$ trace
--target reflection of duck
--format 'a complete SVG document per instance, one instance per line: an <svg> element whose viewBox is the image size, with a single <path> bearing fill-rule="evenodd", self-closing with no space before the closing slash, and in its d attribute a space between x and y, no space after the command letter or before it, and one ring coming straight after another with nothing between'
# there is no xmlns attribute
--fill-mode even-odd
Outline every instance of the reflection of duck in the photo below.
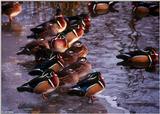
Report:
<svg viewBox="0 0 160 114"><path fill-rule="evenodd" d="M148 47L143 50L132 51L130 52L118 55L117 56L118 59L122 59L123 61L118 63L118 65L129 66L137 66L138 68L142 68L140 67L144 68L149 67L158 63L158 54L157 54L155 49L151 47Z"/></svg>
<svg viewBox="0 0 160 114"><path fill-rule="evenodd" d="M104 14L110 11L118 11L114 9L113 6L115 3L117 3L117 2L113 2L105 1L101 2L103 1L99 2L92 1L88 3L88 9L91 15L99 15Z"/></svg>
<svg viewBox="0 0 160 114"><path fill-rule="evenodd" d="M2 5L2 14L7 15L9 19L10 23L12 21L14 17L18 15L20 12L21 14L22 8L22 7L20 3L16 2L8 2L3 4Z"/></svg>
<svg viewBox="0 0 160 114"><path fill-rule="evenodd" d="M42 58L45 58L43 57L47 55L46 54L49 52L49 48L50 48L48 44L48 41L46 40L36 40L38 41L34 41L30 42L23 47L19 48L21 49L15 54L20 55L34 55L36 60L38 60Z"/></svg>
<svg viewBox="0 0 160 114"><path fill-rule="evenodd" d="M37 77L35 78L26 83L21 86L17 88L17 91L22 92L29 92L33 93L42 94L44 99L45 98L46 98L47 95L56 89L59 85L59 79L57 75L51 70L49 70L45 72L41 75L43 76Z"/></svg>
<svg viewBox="0 0 160 114"><path fill-rule="evenodd" d="M2 24L2 31L9 33L12 33L19 36L19 34L20 36L23 31L23 27L20 23L13 21L12 23L8 22Z"/></svg>
<svg viewBox="0 0 160 114"><path fill-rule="evenodd" d="M60 85L67 84L74 84L76 83L90 72L91 68L91 64L89 63L85 57L81 57L83 58L78 58L80 59L76 62L64 68L62 71L58 72L58 76L60 80Z"/></svg>
<svg viewBox="0 0 160 114"><path fill-rule="evenodd" d="M74 86L70 89L68 93L71 95L84 96L89 97L91 100L93 104L93 97L94 99L93 95L95 95L97 93L102 91L105 87L105 83L103 77L102 77L100 72L93 72L95 73L91 73L87 75L87 77L79 82Z"/></svg>
<svg viewBox="0 0 160 114"><path fill-rule="evenodd" d="M140 19L141 18L149 15L158 16L159 14L159 2L150 2L152 3L148 2L149 3L145 2L134 2L132 3L134 6L133 11L133 15L134 15L136 19Z"/></svg>

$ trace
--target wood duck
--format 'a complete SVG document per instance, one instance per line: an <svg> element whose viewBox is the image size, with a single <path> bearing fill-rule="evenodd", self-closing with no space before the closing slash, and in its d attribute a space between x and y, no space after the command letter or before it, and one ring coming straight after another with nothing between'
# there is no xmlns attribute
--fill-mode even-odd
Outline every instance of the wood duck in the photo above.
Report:
<svg viewBox="0 0 160 114"><path fill-rule="evenodd" d="M29 72L29 75L33 76L37 76L38 74L38 76L42 75L45 70L50 69L54 71L56 73L59 71L64 68L64 62L62 58L58 53L54 53L52 57L50 59L43 62L35 66L34 69Z"/></svg>
<svg viewBox="0 0 160 114"><path fill-rule="evenodd" d="M158 16L159 14L159 2L133 2L133 4L132 2L133 8L132 12L135 19L136 18L138 20L142 18L143 17L151 15L154 16Z"/></svg>
<svg viewBox="0 0 160 114"><path fill-rule="evenodd" d="M39 60L44 58L48 56L49 53L51 53L49 49L50 49L49 45L47 40L39 40L35 41L32 41L27 44L23 47L19 48L21 49L15 54L20 55L34 55L35 56L35 60Z"/></svg>
<svg viewBox="0 0 160 114"><path fill-rule="evenodd" d="M83 42L77 41L74 43L73 44L73 45L63 53L59 54L62 56L64 62L64 66L71 64L72 64L72 63L77 61L79 57L86 57L88 53L88 51L87 47L83 44L81 43Z"/></svg>
<svg viewBox="0 0 160 114"><path fill-rule="evenodd" d="M58 74L55 74L52 70L48 70L46 71L40 76L33 79L19 87L17 87L17 91L20 92L29 92L38 94L42 94L42 96L45 100L46 99L48 94L55 90L59 85L59 79L57 75Z"/></svg>
<svg viewBox="0 0 160 114"><path fill-rule="evenodd" d="M50 56L49 55L49 59L40 64L39 64L30 72L28 73L31 75L41 75L43 72L44 71L49 68L49 69L53 69L55 71L53 72L58 72L60 70L64 67L77 61L79 57L86 57L86 56L88 52L88 48L87 50L86 46L82 45L83 44L79 41L78 41L74 43L71 48L70 48L66 51L64 53L60 53L52 52Z"/></svg>
<svg viewBox="0 0 160 114"><path fill-rule="evenodd" d="M79 15L66 17L67 23L68 21L68 27L70 27L76 24L77 24L78 21L81 20L85 28L85 32L88 32L91 25L91 20L88 14L83 13Z"/></svg>
<svg viewBox="0 0 160 114"><path fill-rule="evenodd" d="M60 33L64 31L66 29L77 23L80 20L82 20L85 25L86 31L87 32L89 31L90 25L90 16L89 18L88 14L86 14L82 13L82 14L74 16L70 16L66 17L63 16L63 21L60 21L58 22L62 24L60 25L66 25L63 27L65 27L64 29L59 31L57 29L59 28L56 26L52 27L53 23L55 20L55 18L51 20L39 25L34 28L33 28L30 30L34 33L31 35L26 37L28 38L41 39L45 39L46 36L50 36L55 35L58 33ZM55 24L57 22L56 20ZM66 22L65 23L65 24L62 23ZM56 32L57 31L59 32Z"/></svg>
<svg viewBox="0 0 160 114"><path fill-rule="evenodd" d="M104 90L105 86L104 78L102 76L100 72L94 72L89 74L88 74L84 79L80 81L70 89L69 88L68 94L71 95L82 96L82 97L84 96L89 97L89 98L92 102L93 104L94 99L94 95L103 91L101 90Z"/></svg>
<svg viewBox="0 0 160 114"><path fill-rule="evenodd" d="M67 25L67 21L66 21L64 16L63 16L62 12L59 8L56 10L56 14L53 19L50 20L39 25L38 24L35 28L29 29L34 33L31 35L26 37L28 38L32 38L37 39L42 38L43 40L45 36L46 37L48 34L51 35L57 35L55 34L60 33L66 29Z"/></svg>
<svg viewBox="0 0 160 114"><path fill-rule="evenodd" d="M16 16L22 12L22 7L20 3L18 2L7 2L3 4L2 5L2 14L7 15L9 19L9 22L11 22L15 16Z"/></svg>
<svg viewBox="0 0 160 114"><path fill-rule="evenodd" d="M134 65L141 67L149 67L158 63L159 60L157 59L159 58L157 52L156 54L156 50L155 49L151 47L148 47L143 50L139 50L133 51L126 53L115 56L119 59L122 59L123 61L118 63L117 65L129 66L133 65L136 66Z"/></svg>
<svg viewBox="0 0 160 114"><path fill-rule="evenodd" d="M70 66L65 67L64 69L57 73L58 76L60 80L60 85L70 85L75 84L80 80L84 78L91 70L91 65L87 60L85 57L82 57L74 63L69 65Z"/></svg>
<svg viewBox="0 0 160 114"><path fill-rule="evenodd" d="M51 39L49 43L52 50L55 51L62 53L66 51L67 49L71 47L73 43L77 41L84 35L84 31L85 29L83 25L81 24L83 23L76 25L76 27L72 27L62 32L62 33Z"/></svg>
<svg viewBox="0 0 160 114"><path fill-rule="evenodd" d="M92 16L104 14L110 11L116 12L115 11L117 12L118 11L114 9L113 6L116 2L117 4L117 2L101 1L102 2L91 1L89 2L88 3L88 9L91 15Z"/></svg>

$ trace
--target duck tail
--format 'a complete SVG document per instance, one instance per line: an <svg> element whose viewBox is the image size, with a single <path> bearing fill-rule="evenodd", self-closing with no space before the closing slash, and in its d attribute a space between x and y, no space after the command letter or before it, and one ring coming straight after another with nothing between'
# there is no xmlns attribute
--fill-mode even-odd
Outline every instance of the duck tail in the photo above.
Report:
<svg viewBox="0 0 160 114"><path fill-rule="evenodd" d="M21 87L17 87L17 91L20 92L33 92L33 89L32 88L20 86Z"/></svg>
<svg viewBox="0 0 160 114"><path fill-rule="evenodd" d="M85 95L84 92L80 91L82 90L74 89L72 89L68 91L68 94L72 96L84 96Z"/></svg>
<svg viewBox="0 0 160 114"><path fill-rule="evenodd" d="M126 60L128 60L131 56L127 54L119 54L121 55L117 55L116 58Z"/></svg>

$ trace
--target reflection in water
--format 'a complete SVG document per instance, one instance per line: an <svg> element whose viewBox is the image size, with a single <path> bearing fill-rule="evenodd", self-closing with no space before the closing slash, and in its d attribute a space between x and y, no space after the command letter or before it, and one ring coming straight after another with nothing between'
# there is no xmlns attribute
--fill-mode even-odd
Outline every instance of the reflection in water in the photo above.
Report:
<svg viewBox="0 0 160 114"><path fill-rule="evenodd" d="M8 22L2 23L2 31L6 32L7 33L12 33L16 35L17 36L21 36L24 28L23 27L21 24L15 21L11 22L13 23Z"/></svg>

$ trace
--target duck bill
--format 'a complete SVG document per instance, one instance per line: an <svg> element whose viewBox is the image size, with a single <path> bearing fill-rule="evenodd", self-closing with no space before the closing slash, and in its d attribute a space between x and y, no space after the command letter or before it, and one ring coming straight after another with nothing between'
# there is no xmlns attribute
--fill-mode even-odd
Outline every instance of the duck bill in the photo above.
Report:
<svg viewBox="0 0 160 114"><path fill-rule="evenodd" d="M17 55L30 55L29 52L30 51L28 51L23 47L21 48L20 49L16 54Z"/></svg>
<svg viewBox="0 0 160 114"><path fill-rule="evenodd" d="M25 50L26 49L22 48L16 53L16 55L20 55L25 54Z"/></svg>

